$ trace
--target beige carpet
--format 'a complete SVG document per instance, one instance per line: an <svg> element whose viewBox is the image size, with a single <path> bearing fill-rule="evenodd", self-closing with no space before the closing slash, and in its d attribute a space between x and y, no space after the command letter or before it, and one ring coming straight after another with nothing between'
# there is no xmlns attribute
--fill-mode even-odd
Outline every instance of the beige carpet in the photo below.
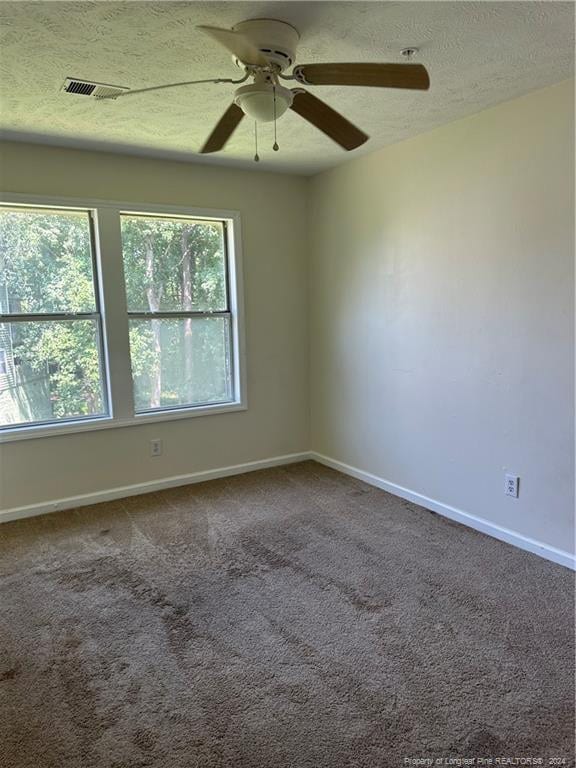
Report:
<svg viewBox="0 0 576 768"><path fill-rule="evenodd" d="M570 571L447 521L420 508L308 461L301 464L0 525L0 765L4 768L380 768L407 765L405 758L510 757L565 758L564 766L573 765L574 579Z"/></svg>

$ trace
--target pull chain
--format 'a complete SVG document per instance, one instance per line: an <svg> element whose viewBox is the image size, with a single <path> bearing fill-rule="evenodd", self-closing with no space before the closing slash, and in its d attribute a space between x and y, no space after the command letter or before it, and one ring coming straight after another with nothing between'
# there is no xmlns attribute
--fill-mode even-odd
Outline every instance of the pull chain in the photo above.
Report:
<svg viewBox="0 0 576 768"><path fill-rule="evenodd" d="M255 121L254 126L255 148L254 162L259 162L260 158L259 159L258 148L258 142L257 125L257 121Z"/></svg>
<svg viewBox="0 0 576 768"><path fill-rule="evenodd" d="M273 107L274 113L273 111L274 117L274 139L273 150L278 152L279 148L277 141L277 131L276 108L276 90L274 85L273 90Z"/></svg>

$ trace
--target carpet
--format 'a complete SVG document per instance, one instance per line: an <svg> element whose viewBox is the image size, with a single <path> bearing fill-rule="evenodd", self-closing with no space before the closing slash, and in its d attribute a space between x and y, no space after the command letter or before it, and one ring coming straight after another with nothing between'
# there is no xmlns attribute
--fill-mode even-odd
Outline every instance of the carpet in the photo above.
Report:
<svg viewBox="0 0 576 768"><path fill-rule="evenodd" d="M0 766L8 768L380 768L468 760L504 758L560 759L563 766L574 765L574 577L568 570L442 518L419 507L310 461L0 525Z"/></svg>

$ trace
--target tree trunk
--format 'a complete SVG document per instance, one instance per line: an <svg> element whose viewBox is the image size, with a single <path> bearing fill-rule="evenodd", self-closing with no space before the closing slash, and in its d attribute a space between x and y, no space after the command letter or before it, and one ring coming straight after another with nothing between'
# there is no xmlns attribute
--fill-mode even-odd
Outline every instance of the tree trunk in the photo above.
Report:
<svg viewBox="0 0 576 768"><path fill-rule="evenodd" d="M150 373L151 387L150 408L157 408L161 406L162 377L162 366L161 331L160 320L156 319L151 319L151 324L153 339L154 361L153 367ZM146 293L149 311L154 312L158 311L160 307L161 295L161 288L155 284L154 253L152 236L150 234L146 241L146 270L147 286Z"/></svg>
<svg viewBox="0 0 576 768"><path fill-rule="evenodd" d="M194 270L195 266L192 251L189 242L191 228L185 227L182 231L181 240L182 262L182 307L184 311L193 311L193 290ZM194 402L195 398L193 352L193 318L186 318L184 322L183 340L184 383L186 399L188 403Z"/></svg>

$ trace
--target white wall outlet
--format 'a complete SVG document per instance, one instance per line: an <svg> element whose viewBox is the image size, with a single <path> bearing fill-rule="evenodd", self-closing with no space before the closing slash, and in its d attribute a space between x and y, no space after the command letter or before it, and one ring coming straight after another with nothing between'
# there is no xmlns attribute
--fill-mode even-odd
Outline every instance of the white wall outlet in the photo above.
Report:
<svg viewBox="0 0 576 768"><path fill-rule="evenodd" d="M163 451L163 443L161 439L154 439L150 441L150 455L153 457L161 456Z"/></svg>
<svg viewBox="0 0 576 768"><path fill-rule="evenodd" d="M519 478L518 476L506 473L505 476L505 494L515 498L517 498L519 494Z"/></svg>

